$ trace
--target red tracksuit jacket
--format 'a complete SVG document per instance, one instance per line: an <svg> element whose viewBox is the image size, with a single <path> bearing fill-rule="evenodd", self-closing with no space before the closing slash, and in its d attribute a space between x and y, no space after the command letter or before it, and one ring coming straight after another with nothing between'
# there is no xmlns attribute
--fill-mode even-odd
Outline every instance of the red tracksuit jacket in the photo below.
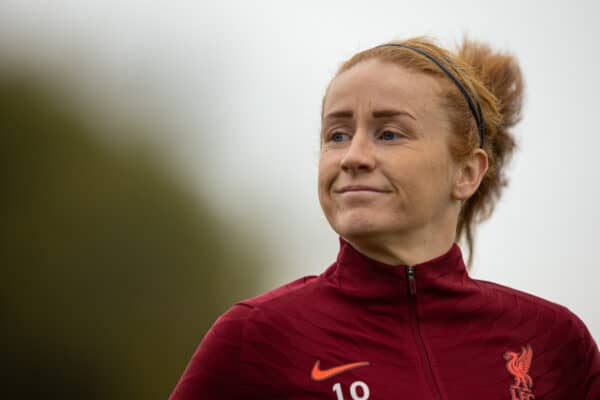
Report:
<svg viewBox="0 0 600 400"><path fill-rule="evenodd" d="M566 308L534 296L492 283L469 278L459 248L456 243L445 255L412 267L387 265L368 258L340 238L341 247L336 261L320 275L301 278L254 298L239 302L217 319L202 341L171 396L170 400L223 399L280 399L385 400L389 399L482 400L600 400L600 353L588 330L579 318Z"/></svg>

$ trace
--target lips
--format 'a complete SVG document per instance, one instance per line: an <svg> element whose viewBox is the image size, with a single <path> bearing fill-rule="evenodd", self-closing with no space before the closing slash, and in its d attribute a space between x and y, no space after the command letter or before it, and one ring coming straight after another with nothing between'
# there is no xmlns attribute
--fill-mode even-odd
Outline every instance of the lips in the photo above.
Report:
<svg viewBox="0 0 600 400"><path fill-rule="evenodd" d="M334 192L339 194L343 193L362 192L366 192L385 193L389 191L375 187L363 185L349 185L343 187L339 189L334 190Z"/></svg>

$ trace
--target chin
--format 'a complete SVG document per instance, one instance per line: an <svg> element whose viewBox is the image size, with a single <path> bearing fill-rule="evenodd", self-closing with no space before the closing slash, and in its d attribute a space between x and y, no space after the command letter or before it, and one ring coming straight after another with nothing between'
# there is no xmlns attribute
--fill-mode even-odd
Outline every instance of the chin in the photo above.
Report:
<svg viewBox="0 0 600 400"><path fill-rule="evenodd" d="M348 239L357 238L374 237L389 231L391 230L390 222L390 218L382 218L385 216L353 213L355 215L338 215L331 224L333 229L341 236Z"/></svg>

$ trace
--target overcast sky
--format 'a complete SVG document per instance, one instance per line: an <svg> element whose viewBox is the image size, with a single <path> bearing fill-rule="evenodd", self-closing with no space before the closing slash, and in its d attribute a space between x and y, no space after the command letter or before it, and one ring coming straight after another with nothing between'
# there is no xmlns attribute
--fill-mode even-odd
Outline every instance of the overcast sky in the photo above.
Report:
<svg viewBox="0 0 600 400"><path fill-rule="evenodd" d="M451 47L465 34L517 55L527 80L524 119L515 131L520 148L510 167L510 183L492 219L478 229L475 265L472 276L524 290L569 307L585 321L595 338L600 340L600 266L596 252L600 219L600 169L596 160L600 141L597 111L600 82L598 3L593 1L552 1L549 5L532 1L475 2L471 1L321 1L317 2L257 1L21 1L3 0L0 4L0 42L18 52L35 54L58 71L82 69L89 81L80 83L129 107L154 107L170 114L172 131L151 140L158 141L199 193L214 200L218 214L264 238L265 248L256 250L273 258L263 290L304 275L321 273L336 256L338 241L321 214L316 193L320 101L325 87L339 64L353 53L388 40L426 34ZM160 99L141 101L158 93Z"/></svg>

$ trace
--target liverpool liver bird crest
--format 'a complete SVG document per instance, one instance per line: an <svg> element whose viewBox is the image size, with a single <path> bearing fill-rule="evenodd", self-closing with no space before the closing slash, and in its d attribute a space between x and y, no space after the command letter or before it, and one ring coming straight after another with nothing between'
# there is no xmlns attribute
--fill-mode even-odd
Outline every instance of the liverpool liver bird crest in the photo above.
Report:
<svg viewBox="0 0 600 400"><path fill-rule="evenodd" d="M514 385L511 386L512 400L529 400L534 399L532 388L533 384L532 379L528 373L531 366L533 353L530 344L525 347L522 347L520 353L508 351L504 353L504 358L506 361L506 366L509 373L513 375L515 380Z"/></svg>

